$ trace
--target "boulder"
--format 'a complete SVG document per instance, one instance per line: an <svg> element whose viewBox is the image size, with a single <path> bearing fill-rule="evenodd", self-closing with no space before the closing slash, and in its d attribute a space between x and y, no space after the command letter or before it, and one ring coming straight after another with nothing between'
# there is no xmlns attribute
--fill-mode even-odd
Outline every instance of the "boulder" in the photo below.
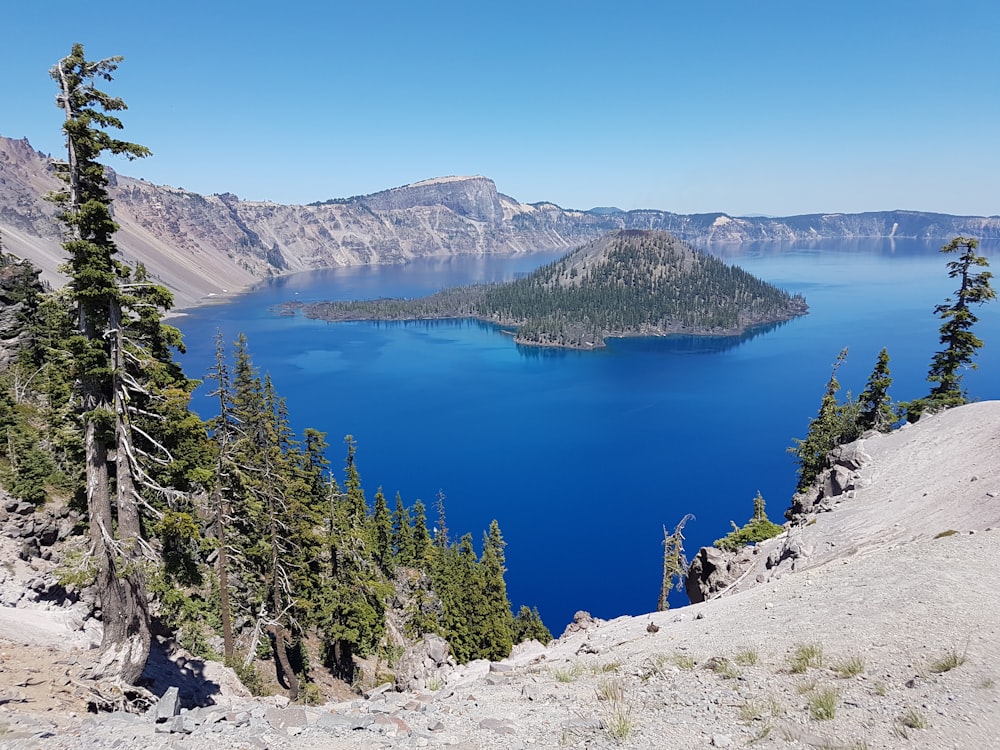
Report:
<svg viewBox="0 0 1000 750"><path fill-rule="evenodd" d="M406 647L402 656L395 667L395 685L398 690L412 691L424 688L434 679L443 679L444 673L456 664L450 654L450 644L437 634L425 634L421 640Z"/></svg>
<svg viewBox="0 0 1000 750"><path fill-rule="evenodd" d="M731 585L743 575L753 563L752 559L746 551L730 552L713 547L702 547L695 556L690 564L685 583L686 592L692 604L701 603Z"/></svg>
<svg viewBox="0 0 1000 750"><path fill-rule="evenodd" d="M561 637L564 637L573 633L587 630L598 625L601 621L591 616L589 612L581 610L575 613L572 622L568 624Z"/></svg>
<svg viewBox="0 0 1000 750"><path fill-rule="evenodd" d="M180 713L180 700L179 689L175 686L171 686L166 690L157 703L154 709L154 718L156 723L162 723L168 721Z"/></svg>

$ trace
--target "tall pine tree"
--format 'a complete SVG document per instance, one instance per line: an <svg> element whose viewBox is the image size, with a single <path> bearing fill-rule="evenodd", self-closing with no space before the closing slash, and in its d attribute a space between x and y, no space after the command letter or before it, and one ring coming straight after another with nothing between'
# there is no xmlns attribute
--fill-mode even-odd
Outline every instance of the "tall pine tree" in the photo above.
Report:
<svg viewBox="0 0 1000 750"><path fill-rule="evenodd" d="M63 246L69 256L65 269L70 278L69 289L76 313L76 334L71 338L72 368L83 427L86 471L85 490L104 627L102 643L90 675L134 684L141 674L150 650L150 621L147 586L141 563L147 550L140 514L140 486L150 486L154 482L140 470L131 419L131 394L148 393L141 374L126 365L137 363L136 352L143 352L139 362L167 357L177 338L160 327L160 312L170 304L169 293L142 280L135 286L128 287L129 269L118 260L105 167L98 161L105 152L130 158L149 156L147 147L115 138L107 131L124 127L115 113L126 109L125 102L96 88L96 80L110 81L122 57L88 61L81 43L73 45L71 52L49 71L58 86L57 105L63 112L68 159L56 169L69 188L57 197L69 235ZM160 340L142 340L152 334ZM138 322L137 331L126 330Z"/></svg>

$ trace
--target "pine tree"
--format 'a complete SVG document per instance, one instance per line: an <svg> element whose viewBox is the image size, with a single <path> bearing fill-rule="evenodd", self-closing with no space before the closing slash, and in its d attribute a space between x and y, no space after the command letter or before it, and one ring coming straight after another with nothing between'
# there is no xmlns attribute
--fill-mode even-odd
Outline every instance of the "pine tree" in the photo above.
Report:
<svg viewBox="0 0 1000 750"><path fill-rule="evenodd" d="M797 471L799 475L797 491L805 491L828 465L828 455L834 448L856 438L859 433L857 422L858 403L850 400L844 404L837 403L837 395L841 387L835 374L846 359L848 350L844 347L835 361L817 416L810 422L809 430L805 439L794 439L795 445L787 450L798 458L799 465Z"/></svg>
<svg viewBox="0 0 1000 750"><path fill-rule="evenodd" d="M414 563L421 567L425 566L433 544L427 525L426 508L423 502L419 499L414 503L413 520L413 545Z"/></svg>
<svg viewBox="0 0 1000 750"><path fill-rule="evenodd" d="M137 488L136 459L129 423L129 391L143 388L125 369L126 327L129 321L131 299L121 283L130 275L118 258L113 236L117 228L111 214L105 167L97 161L104 152L135 158L150 155L146 147L111 137L107 129L122 129L122 121L113 113L127 109L123 101L95 88L95 79L110 81L122 57L87 61L82 44L73 44L72 51L49 71L58 86L57 105L63 110L68 159L58 170L68 185L68 192L57 197L70 238L62 244L69 256L65 269L70 277L69 290L76 308L77 332L69 343L73 358L73 376L77 383L86 457L86 496L104 625L102 645L89 675L134 683L142 673L151 646L148 593L140 561L144 554ZM156 294L156 304L166 302L166 292ZM110 491L112 474L116 477L114 501Z"/></svg>
<svg viewBox="0 0 1000 750"><path fill-rule="evenodd" d="M331 559L330 574L325 583L319 622L324 644L324 663L337 676L349 681L354 678L354 655L368 655L376 649L385 632L385 610L393 589L381 571L375 558L361 480L356 464L356 444L349 434L345 439L348 449L345 471L345 491L331 494L329 527L331 531L329 544Z"/></svg>
<svg viewBox="0 0 1000 750"><path fill-rule="evenodd" d="M891 406L891 400L888 393L892 381L888 364L890 360L887 349L883 348L880 353L873 371L869 377L865 388L859 397L859 403L861 411L858 421L858 427L861 432L874 429L883 432L889 431L896 420L896 416Z"/></svg>
<svg viewBox="0 0 1000 750"><path fill-rule="evenodd" d="M940 330L940 342L945 348L933 356L927 380L934 384L926 405L935 408L945 408L966 403L967 399L961 385L962 376L961 369L967 367L975 369L976 365L972 361L976 353L983 345L983 341L972 333L972 328L978 320L970 305L982 304L995 298L996 294L990 283L992 272L973 270L989 266L987 257L977 255L978 241L971 238L957 237L941 249L941 253L960 253L958 259L948 262L949 278L960 280L960 287L955 293L955 300L949 299L935 308L935 314L943 321Z"/></svg>
<svg viewBox="0 0 1000 750"><path fill-rule="evenodd" d="M235 468L233 450L239 430L239 425L231 412L232 388L222 335L220 330L216 338L216 363L207 378L217 380L217 388L208 395L218 398L219 414L210 424L217 449L211 511L217 550L216 566L220 601L220 617L223 634L223 657L228 661L234 659L234 643L232 625L232 609L230 601L228 529L231 523L229 510L232 487L231 478Z"/></svg>
<svg viewBox="0 0 1000 750"><path fill-rule="evenodd" d="M484 607L483 628L479 657L495 661L508 657L513 644L513 620L504 575L506 571L504 549L506 545L502 537L498 523L494 518L484 536L482 553L479 562L483 585Z"/></svg>
<svg viewBox="0 0 1000 750"><path fill-rule="evenodd" d="M392 517L392 546L395 557L395 561L399 566L408 567L413 566L416 561L416 554L414 542L414 531L412 525L412 521L409 510L403 503L401 496L397 491L395 502L395 507Z"/></svg>
<svg viewBox="0 0 1000 750"><path fill-rule="evenodd" d="M392 549L392 519L381 487L379 487L375 496L375 504L370 526L370 533L373 540L373 549L375 560L384 575L391 577L394 567Z"/></svg>
<svg viewBox="0 0 1000 750"><path fill-rule="evenodd" d="M513 634L515 643L521 643L528 640L535 640L546 646L553 638L551 633L542 620L537 607L530 608L522 604L513 622Z"/></svg>

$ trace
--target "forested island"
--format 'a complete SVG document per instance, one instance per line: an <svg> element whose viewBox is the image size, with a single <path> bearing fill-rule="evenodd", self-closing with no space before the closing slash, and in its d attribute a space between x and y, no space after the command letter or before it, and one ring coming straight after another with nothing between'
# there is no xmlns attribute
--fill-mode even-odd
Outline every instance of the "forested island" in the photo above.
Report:
<svg viewBox="0 0 1000 750"><path fill-rule="evenodd" d="M669 334L738 335L752 327L784 321L808 312L803 296L790 294L661 231L619 230L587 244L524 277L508 282L450 288L426 297L411 299L385 298L372 300L282 304L283 311L300 310L306 317L334 321L380 320L393 321L474 318L512 329L517 344L584 349L603 347L608 337L660 336Z"/></svg>

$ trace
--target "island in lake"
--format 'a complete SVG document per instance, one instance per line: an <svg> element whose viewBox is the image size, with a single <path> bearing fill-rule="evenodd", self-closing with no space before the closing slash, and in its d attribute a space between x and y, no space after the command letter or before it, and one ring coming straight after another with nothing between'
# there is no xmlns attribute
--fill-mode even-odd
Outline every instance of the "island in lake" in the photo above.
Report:
<svg viewBox="0 0 1000 750"><path fill-rule="evenodd" d="M738 336L753 327L781 322L806 313L808 308L802 295L792 295L663 231L618 230L582 246L560 259L514 281L450 288L426 297L411 299L386 298L362 301L288 302L280 306L283 313L300 310L306 317L331 321L398 321L473 318L511 329L518 344L585 349L603 347L607 337L647 337L673 334Z"/></svg>

